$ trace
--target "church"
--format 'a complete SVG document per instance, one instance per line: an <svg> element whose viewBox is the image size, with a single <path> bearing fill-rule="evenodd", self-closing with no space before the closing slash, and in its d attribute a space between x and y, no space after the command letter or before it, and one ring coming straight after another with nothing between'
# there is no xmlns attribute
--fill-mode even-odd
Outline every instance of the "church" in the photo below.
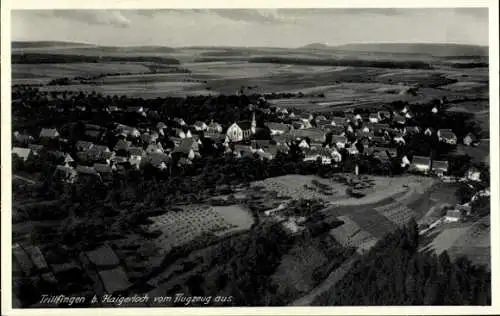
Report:
<svg viewBox="0 0 500 316"><path fill-rule="evenodd" d="M248 121L236 122L229 126L226 132L226 135L231 142L238 142L250 139L256 132L256 124L255 113L253 113L251 122Z"/></svg>

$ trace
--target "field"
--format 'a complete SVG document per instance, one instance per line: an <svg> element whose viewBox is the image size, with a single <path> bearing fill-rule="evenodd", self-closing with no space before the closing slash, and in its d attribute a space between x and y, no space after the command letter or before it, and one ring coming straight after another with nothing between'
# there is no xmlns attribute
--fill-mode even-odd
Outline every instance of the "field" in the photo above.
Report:
<svg viewBox="0 0 500 316"><path fill-rule="evenodd" d="M448 65L453 58L434 57L427 55L358 52L338 50L323 50L266 48L194 47L177 48L163 47L139 47L121 48L80 45L56 45L43 44L14 47L13 52L37 53L96 57L153 58L175 59L180 62L179 67L188 69L191 73L173 74L150 74L138 76L129 75L108 77L98 80L92 85L74 85L49 88L82 91L96 91L106 95L123 94L137 97L152 98L171 95L175 96L231 94L245 86L245 93L268 93L303 92L305 97L298 100L272 100L276 104L323 111L348 108L354 106L374 106L398 100L419 103L446 96L450 100L471 96L488 97L488 67L458 69ZM60 64L13 64L12 71L13 82L43 84L50 78L93 75L103 72L124 73L148 73L152 61L135 61L122 62L74 63ZM435 69L412 69L382 68L376 63L394 61L401 67L416 60L429 64ZM316 61L334 58L343 62L356 59L357 64L337 66L333 65L318 65ZM422 86L415 97L402 93L404 86L416 84ZM251 62L260 57L259 62ZM325 94L319 99L318 94Z"/></svg>
<svg viewBox="0 0 500 316"><path fill-rule="evenodd" d="M208 233L222 235L236 231L249 229L253 222L251 215L244 209L238 205L223 207L213 207L206 205L188 205L180 210L170 211L166 214L151 218L154 223L147 228L152 231L160 230L163 234L155 240L161 247L165 254L175 247L185 245L196 238Z"/></svg>

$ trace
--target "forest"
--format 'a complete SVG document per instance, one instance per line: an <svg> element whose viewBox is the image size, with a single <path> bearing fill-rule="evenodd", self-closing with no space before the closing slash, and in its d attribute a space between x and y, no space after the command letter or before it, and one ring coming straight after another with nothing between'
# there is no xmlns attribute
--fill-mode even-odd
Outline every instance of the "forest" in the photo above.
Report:
<svg viewBox="0 0 500 316"><path fill-rule="evenodd" d="M467 258L462 257L452 261L446 251L439 255L418 251L419 237L417 224L413 222L406 227L388 235L383 239L358 261L345 277L332 288L316 299L314 305L324 306L351 305L361 306L425 305L491 305L491 274L483 267L473 265Z"/></svg>

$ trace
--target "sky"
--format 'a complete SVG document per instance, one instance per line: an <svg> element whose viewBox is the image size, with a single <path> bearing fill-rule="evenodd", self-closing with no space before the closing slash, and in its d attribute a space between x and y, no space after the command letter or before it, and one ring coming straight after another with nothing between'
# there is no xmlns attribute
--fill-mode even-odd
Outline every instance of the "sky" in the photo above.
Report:
<svg viewBox="0 0 500 316"><path fill-rule="evenodd" d="M340 9L240 9L126 10L18 10L12 11L11 26L12 40L32 41L47 41L51 40L81 42L111 46L155 45L176 47L183 46L248 46L271 47L297 47L313 43L322 43L333 46L351 43L380 42L400 42L451 43L488 45L488 12L486 8L450 8L410 9L406 8L364 9Z"/></svg>

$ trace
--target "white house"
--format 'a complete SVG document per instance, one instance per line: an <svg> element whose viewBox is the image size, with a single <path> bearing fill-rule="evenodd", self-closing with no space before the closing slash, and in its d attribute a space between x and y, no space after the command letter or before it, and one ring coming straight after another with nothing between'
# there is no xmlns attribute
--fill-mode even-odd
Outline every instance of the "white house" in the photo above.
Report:
<svg viewBox="0 0 500 316"><path fill-rule="evenodd" d="M410 165L411 163L407 157L406 155L402 157L401 167L405 168L406 167Z"/></svg>
<svg viewBox="0 0 500 316"><path fill-rule="evenodd" d="M461 220L462 218L462 213L461 211L457 209L455 209L447 211L446 215L444 219L445 222L457 222Z"/></svg>
<svg viewBox="0 0 500 316"><path fill-rule="evenodd" d="M306 140L304 139L302 139L298 145L299 148L304 149L309 149L310 147Z"/></svg>

